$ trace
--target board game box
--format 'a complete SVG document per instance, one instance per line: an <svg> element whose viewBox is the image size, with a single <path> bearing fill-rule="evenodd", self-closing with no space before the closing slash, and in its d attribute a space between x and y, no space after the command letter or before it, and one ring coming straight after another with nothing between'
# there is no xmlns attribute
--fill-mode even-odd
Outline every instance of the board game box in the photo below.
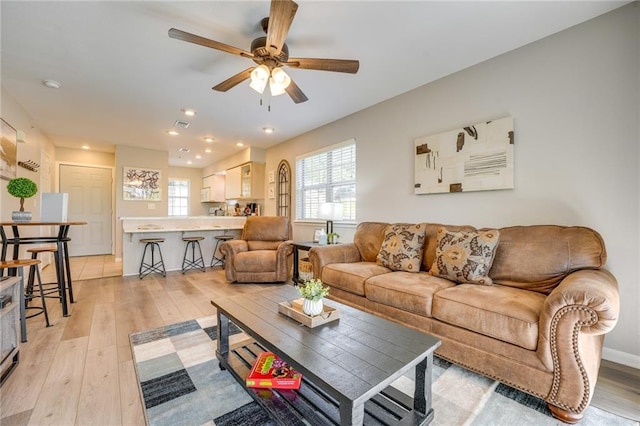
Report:
<svg viewBox="0 0 640 426"><path fill-rule="evenodd" d="M252 388L266 388L289 389L299 389L301 383L302 375L272 352L264 352L259 354L252 368L246 378L246 386Z"/></svg>

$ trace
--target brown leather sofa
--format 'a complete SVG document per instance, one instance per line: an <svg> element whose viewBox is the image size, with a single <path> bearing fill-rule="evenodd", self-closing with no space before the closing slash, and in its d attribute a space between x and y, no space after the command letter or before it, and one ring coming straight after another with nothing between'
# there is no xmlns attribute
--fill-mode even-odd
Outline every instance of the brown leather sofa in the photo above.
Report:
<svg viewBox="0 0 640 426"><path fill-rule="evenodd" d="M293 252L290 223L288 217L248 216L240 239L226 241L220 245L220 251L225 257L225 273L227 280L232 282L251 283L285 282L289 274L289 265L288 258Z"/></svg>
<svg viewBox="0 0 640 426"><path fill-rule="evenodd" d="M443 225L427 224L421 270L417 272L394 271L375 264L388 223L366 222L358 226L353 243L311 248L309 255L315 276L331 287L330 298L437 336L443 343L435 353L442 358L545 400L554 416L571 424L580 420L592 397L600 365L604 336L616 324L619 311L619 297L616 279L605 269L606 253L604 242L598 232L584 227L540 226L521 226L502 228L489 276L493 285L459 284L428 273L436 256L436 230ZM444 226L449 230L475 230L469 226Z"/></svg>

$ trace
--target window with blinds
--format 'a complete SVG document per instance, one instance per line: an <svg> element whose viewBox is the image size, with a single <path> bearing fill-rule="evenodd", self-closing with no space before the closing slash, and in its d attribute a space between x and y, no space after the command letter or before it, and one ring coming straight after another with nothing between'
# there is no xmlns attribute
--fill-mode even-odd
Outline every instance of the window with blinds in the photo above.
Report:
<svg viewBox="0 0 640 426"><path fill-rule="evenodd" d="M343 204L343 220L356 221L356 148L355 139L329 147L325 150L312 153L306 156L300 157L296 160L296 219L319 219L319 208L322 203L329 202L337 202Z"/></svg>
<svg viewBox="0 0 640 426"><path fill-rule="evenodd" d="M190 213L188 211L189 201L189 180L185 179L179 179L169 178L168 189L168 216L186 216Z"/></svg>

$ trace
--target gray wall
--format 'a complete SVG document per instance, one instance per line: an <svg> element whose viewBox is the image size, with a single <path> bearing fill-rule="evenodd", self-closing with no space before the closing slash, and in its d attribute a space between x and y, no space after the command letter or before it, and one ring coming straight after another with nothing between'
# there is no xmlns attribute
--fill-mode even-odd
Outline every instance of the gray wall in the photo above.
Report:
<svg viewBox="0 0 640 426"><path fill-rule="evenodd" d="M297 156L324 146L355 138L357 142L357 221L423 221L491 227L536 224L581 225L592 227L601 233L606 243L609 257L607 266L618 279L621 295L621 317L615 329L605 339L605 358L640 367L639 220L640 216L639 141L639 95L640 9L637 2L608 14L457 73L362 111L267 150L267 171L275 169L283 158L294 167ZM515 190L417 196L413 194L414 139L507 115L514 116L515 136ZM275 214L275 200L266 200L266 214ZM345 229L339 233L348 235L353 230Z"/></svg>

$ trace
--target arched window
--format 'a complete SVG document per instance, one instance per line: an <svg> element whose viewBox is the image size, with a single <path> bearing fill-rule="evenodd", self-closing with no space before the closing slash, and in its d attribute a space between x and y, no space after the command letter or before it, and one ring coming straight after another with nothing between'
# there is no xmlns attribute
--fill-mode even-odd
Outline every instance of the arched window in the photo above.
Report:
<svg viewBox="0 0 640 426"><path fill-rule="evenodd" d="M286 160L282 160L278 167L277 194L277 215L282 216L291 217L291 172L289 164Z"/></svg>

